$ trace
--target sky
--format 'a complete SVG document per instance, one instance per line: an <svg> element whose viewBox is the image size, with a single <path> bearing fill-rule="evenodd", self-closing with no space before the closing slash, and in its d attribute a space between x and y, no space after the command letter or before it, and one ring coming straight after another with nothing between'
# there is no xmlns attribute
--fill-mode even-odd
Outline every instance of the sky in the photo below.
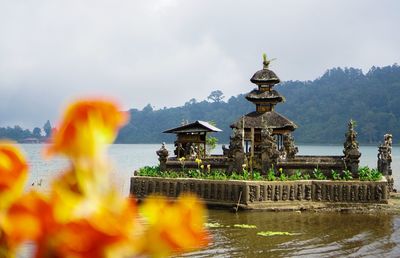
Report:
<svg viewBox="0 0 400 258"><path fill-rule="evenodd" d="M149 103L155 108L180 106L192 98L202 101L214 90L222 90L226 100L233 96L250 91L253 87L249 80L256 71L262 68L262 53L266 52L269 58L276 58L269 67L283 80L312 80L318 78L328 69L336 67L355 67L367 72L371 66L385 66L400 62L400 0L282 0L278 1L268 0L253 1L249 0L145 0L141 1L127 0L0 0L0 126L21 125L26 128L41 127L48 119L54 124L67 104L77 98L97 96L108 96L119 101L124 111L133 108L141 109Z"/></svg>

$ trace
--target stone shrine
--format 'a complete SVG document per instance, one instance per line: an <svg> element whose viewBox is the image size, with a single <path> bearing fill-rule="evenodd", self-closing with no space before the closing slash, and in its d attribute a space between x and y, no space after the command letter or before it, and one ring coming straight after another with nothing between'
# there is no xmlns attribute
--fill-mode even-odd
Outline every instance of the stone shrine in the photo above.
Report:
<svg viewBox="0 0 400 258"><path fill-rule="evenodd" d="M295 145L292 133L297 127L295 123L274 110L276 105L284 101L284 97L273 88L281 81L278 77L269 67L270 62L264 54L263 63L263 69L256 72L250 80L258 87L246 95L246 99L255 104L257 110L242 116L231 125L232 131L228 148L223 145L223 155L207 155L205 151L206 145L206 134L210 132L217 132L221 130L206 122L200 121L184 124L179 127L165 131L165 133L175 133L177 137L175 144L174 156L169 157L169 152L164 145L156 152L159 157L161 171L172 170L176 171L186 169L200 169L197 161L201 159L202 164L213 169L223 170L226 174L241 173L245 170L250 172L253 177L255 170L263 176L272 173L277 177L283 170L288 177L294 174L309 175L314 171L321 173L327 180L314 179L310 180L280 181L216 180L209 180L190 178L161 178L136 176L131 178L131 194L141 198L153 193L161 193L173 198L184 192L194 192L205 200L208 204L225 205L239 204L248 207L268 207L268 203L280 201L293 201L310 202L363 203L387 203L393 187L393 181L391 165L392 135L387 133L384 137L384 142L379 146L377 167L384 177L379 181L365 181L359 180L359 164L361 155L355 129L355 123L350 119L343 146L343 155L330 156L312 155L298 155L298 149ZM346 174L355 180L334 180L332 171L341 175Z"/></svg>

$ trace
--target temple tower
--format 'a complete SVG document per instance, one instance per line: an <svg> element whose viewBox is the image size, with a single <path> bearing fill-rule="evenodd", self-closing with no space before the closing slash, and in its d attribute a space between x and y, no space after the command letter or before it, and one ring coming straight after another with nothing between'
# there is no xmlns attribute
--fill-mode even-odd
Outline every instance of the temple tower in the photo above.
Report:
<svg viewBox="0 0 400 258"><path fill-rule="evenodd" d="M257 157L261 157L263 138L262 129L267 126L272 135L275 139L278 151L284 156L288 155L291 156L295 150L286 150L287 146L293 146L293 144L287 143L284 141L292 140L291 133L298 127L295 123L275 111L275 105L284 101L284 97L277 92L273 87L281 81L276 74L269 69L270 60L268 60L264 54L263 69L256 72L249 81L257 85L257 88L256 88L246 95L246 99L256 105L256 110L241 117L237 121L231 125L231 128L243 130L243 139L244 151L248 157L254 157L254 167L261 167L261 164L255 164L261 162L261 158L257 160Z"/></svg>

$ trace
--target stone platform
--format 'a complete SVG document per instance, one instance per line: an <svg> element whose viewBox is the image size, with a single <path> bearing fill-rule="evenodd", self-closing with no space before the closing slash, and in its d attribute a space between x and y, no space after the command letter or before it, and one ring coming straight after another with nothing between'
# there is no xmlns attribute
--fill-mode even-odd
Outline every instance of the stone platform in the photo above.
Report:
<svg viewBox="0 0 400 258"><path fill-rule="evenodd" d="M247 209L270 209L276 207L297 207L298 209L317 206L352 204L387 204L389 199L388 184L387 180L383 177L381 181L342 181L320 180L276 181L255 181L233 180L210 180L186 178L178 178L180 179L135 176L131 178L130 195L140 199L142 199L152 194L161 194L169 197L174 198L185 192L189 192L194 193L204 200L208 205L225 206L237 206Z"/></svg>

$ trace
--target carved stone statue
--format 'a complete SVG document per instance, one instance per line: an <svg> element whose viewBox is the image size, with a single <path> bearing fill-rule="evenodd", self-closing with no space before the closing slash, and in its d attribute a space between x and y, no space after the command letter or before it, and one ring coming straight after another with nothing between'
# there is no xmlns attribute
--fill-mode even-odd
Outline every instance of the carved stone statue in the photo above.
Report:
<svg viewBox="0 0 400 258"><path fill-rule="evenodd" d="M229 156L234 156L234 153L237 152L244 152L242 144L243 140L242 131L241 133L239 129L233 128L231 137L230 138L229 152Z"/></svg>
<svg viewBox="0 0 400 258"><path fill-rule="evenodd" d="M181 143L177 141L175 141L175 145L174 143L175 148L174 152L175 156L179 157L184 156L185 156L184 153L185 153L185 149L182 144L183 143Z"/></svg>
<svg viewBox="0 0 400 258"><path fill-rule="evenodd" d="M243 144L243 124L241 124L241 128L233 128L232 133L230 137L230 142L229 149L224 148L224 155L227 155L230 161L230 166L228 169L229 172L232 172L233 170L240 171L242 170L242 166L245 162L244 157L245 159Z"/></svg>
<svg viewBox="0 0 400 258"><path fill-rule="evenodd" d="M272 131L271 130L267 125L265 121L263 119L262 123L261 136L261 142L260 146L261 152L262 172L265 173L273 166L275 167L276 164L280 154L275 139L272 135Z"/></svg>
<svg viewBox="0 0 400 258"><path fill-rule="evenodd" d="M379 169L379 162L378 165L378 170L382 172L382 173L387 172L389 172L390 164L392 160L392 154L391 156L392 146L392 135L390 134L385 134L384 137L384 143L379 146L378 149L378 160L384 161L388 163L389 167L382 166L385 164L381 164L381 167L383 169ZM388 175L391 175L391 170L390 168L390 174Z"/></svg>
<svg viewBox="0 0 400 258"><path fill-rule="evenodd" d="M160 149L156 151L156 153L159 157L158 159L160 162L160 169L161 171L165 171L166 169L166 163L168 158L169 152L166 148L165 145L164 141Z"/></svg>
<svg viewBox="0 0 400 258"><path fill-rule="evenodd" d="M295 156L298 152L298 148L295 146L294 141L294 137L290 134L288 133L283 135L283 141L284 149L286 153L286 158L287 158L291 159L295 157Z"/></svg>
<svg viewBox="0 0 400 258"><path fill-rule="evenodd" d="M359 157L360 159L361 154L359 150L359 145L356 139L357 138L357 134L355 130L354 131L355 122L351 119L348 124L348 131L346 134L346 140L344 144L344 151L343 149L344 157L344 161L347 169L352 172L353 176L354 177L358 177Z"/></svg>
<svg viewBox="0 0 400 258"><path fill-rule="evenodd" d="M393 191L393 187L394 181L392 177L392 167L391 169L392 156L391 151L392 153L392 135L390 134L385 134L384 137L384 141L378 148L378 161L377 165L378 171L380 171L386 178L388 182L389 186L389 192Z"/></svg>

